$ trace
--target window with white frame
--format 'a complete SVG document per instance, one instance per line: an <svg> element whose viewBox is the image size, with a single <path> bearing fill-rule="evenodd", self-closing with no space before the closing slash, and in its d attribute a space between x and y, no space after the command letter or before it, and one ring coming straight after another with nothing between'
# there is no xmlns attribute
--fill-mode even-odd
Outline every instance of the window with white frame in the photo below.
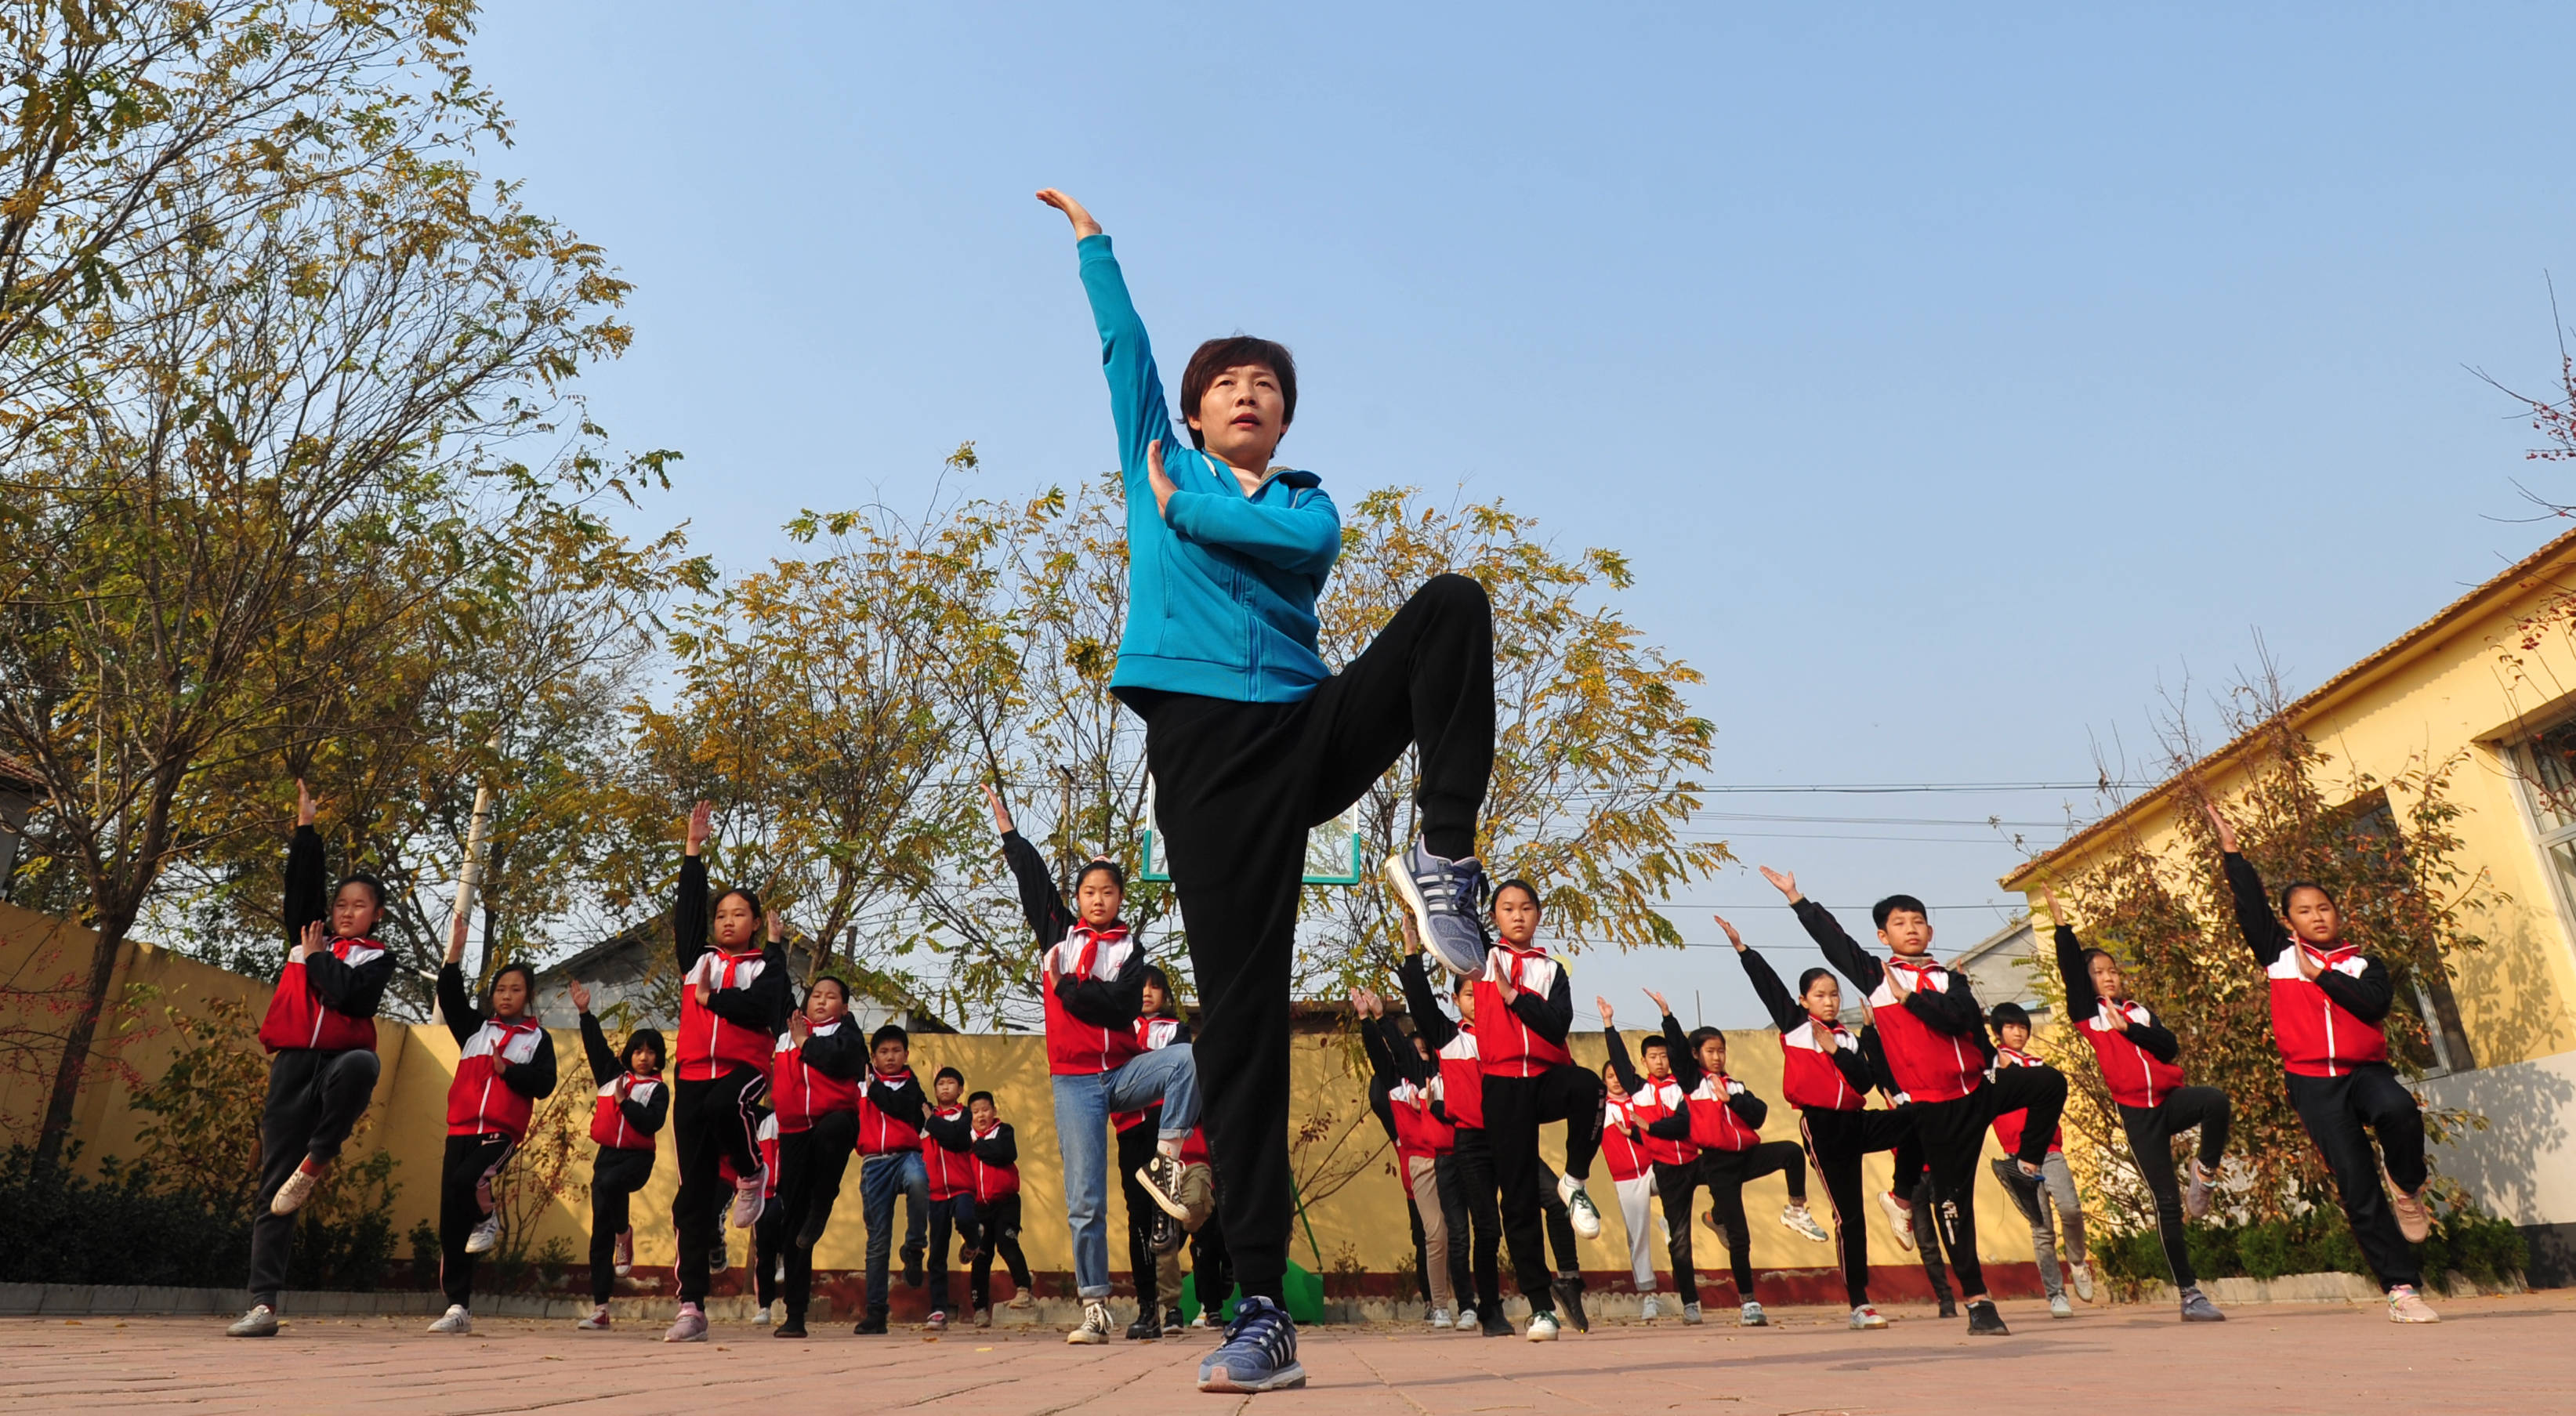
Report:
<svg viewBox="0 0 2576 1416"><path fill-rule="evenodd" d="M2524 805L2553 888L2562 921L2567 922L2571 935L2576 935L2576 717L2569 717L2506 748Z"/></svg>

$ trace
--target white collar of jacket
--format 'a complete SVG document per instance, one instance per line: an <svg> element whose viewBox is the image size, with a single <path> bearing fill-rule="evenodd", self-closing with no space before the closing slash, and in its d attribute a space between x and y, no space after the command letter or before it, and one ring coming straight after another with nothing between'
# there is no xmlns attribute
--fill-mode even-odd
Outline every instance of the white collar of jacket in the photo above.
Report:
<svg viewBox="0 0 2576 1416"><path fill-rule="evenodd" d="M1837 1022L1822 1023L1810 1016L1804 1023L1784 1035L1784 1041L1795 1047L1812 1052L1815 1029L1820 1026L1831 1028L1837 1050L1857 1051L1859 1046L1857 1039Z"/></svg>

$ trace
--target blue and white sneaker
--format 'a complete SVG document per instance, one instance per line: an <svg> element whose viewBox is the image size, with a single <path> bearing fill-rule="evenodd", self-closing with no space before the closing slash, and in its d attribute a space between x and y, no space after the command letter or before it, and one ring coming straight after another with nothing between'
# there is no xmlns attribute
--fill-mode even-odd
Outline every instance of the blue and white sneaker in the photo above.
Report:
<svg viewBox="0 0 2576 1416"><path fill-rule="evenodd" d="M1200 1364L1198 1389L1209 1392L1252 1393L1304 1386L1307 1377L1297 1359L1295 1324L1288 1314L1272 1300L1248 1295L1237 1304L1237 1316L1227 1325L1223 1343Z"/></svg>
<svg viewBox="0 0 2576 1416"><path fill-rule="evenodd" d="M1481 864L1472 857L1454 861L1435 856L1418 841L1401 859L1389 857L1382 868L1410 914L1425 946L1450 972L1463 979L1483 971L1490 943L1481 919L1487 887Z"/></svg>

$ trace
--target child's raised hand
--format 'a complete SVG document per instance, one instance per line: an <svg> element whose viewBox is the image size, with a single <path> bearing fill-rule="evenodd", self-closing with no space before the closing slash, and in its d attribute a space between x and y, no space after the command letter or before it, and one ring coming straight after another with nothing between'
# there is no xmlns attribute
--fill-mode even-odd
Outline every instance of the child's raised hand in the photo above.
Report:
<svg viewBox="0 0 2576 1416"><path fill-rule="evenodd" d="M298 818L297 823L300 827L313 825L316 819L318 808L318 802L309 792L305 781L300 776L296 781L298 804Z"/></svg>
<svg viewBox="0 0 2576 1416"><path fill-rule="evenodd" d="M592 996L589 989L578 979L568 980L567 988L568 996L579 1014L588 1014L591 1008Z"/></svg>
<svg viewBox="0 0 2576 1416"><path fill-rule="evenodd" d="M466 945L469 922L467 914L463 909L459 909L452 916L450 939L444 962L452 964L461 963Z"/></svg>
<svg viewBox="0 0 2576 1416"><path fill-rule="evenodd" d="M1009 834L1015 830L1014 822L995 785L989 782L983 784L983 789L991 810L997 834Z"/></svg>
<svg viewBox="0 0 2576 1416"><path fill-rule="evenodd" d="M326 927L322 921L316 920L306 924L299 941L295 946L292 955L297 962L301 962L312 953L323 949L327 944Z"/></svg>
<svg viewBox="0 0 2576 1416"><path fill-rule="evenodd" d="M1659 991L1649 988L1642 990L1656 1008L1659 1016L1672 1016L1672 1011L1664 995Z"/></svg>
<svg viewBox="0 0 2576 1416"><path fill-rule="evenodd" d="M1904 980L1902 970L1891 965L1884 969L1884 976L1893 998L1901 1004L1915 991L1907 986Z"/></svg>
<svg viewBox="0 0 2576 1416"><path fill-rule="evenodd" d="M1399 909L1398 914L1403 942L1403 953L1409 956L1422 954L1423 949L1414 919L1408 910Z"/></svg>
<svg viewBox="0 0 2576 1416"><path fill-rule="evenodd" d="M2126 1009L2115 1002L2106 999L2100 1013L2112 1031L2125 1033L2129 1030L2130 1019Z"/></svg>
<svg viewBox="0 0 2576 1416"><path fill-rule="evenodd" d="M766 935L767 942L772 945L779 944L781 937L781 919L779 910L775 906L765 913Z"/></svg>
<svg viewBox="0 0 2576 1416"><path fill-rule="evenodd" d="M1596 1009L1604 1029L1615 1027L1613 1008L1606 997L1596 995Z"/></svg>
<svg viewBox="0 0 2576 1416"><path fill-rule="evenodd" d="M2202 804L2216 834L2219 845L2223 853L2234 854L2238 852L2238 841L2231 822L2218 808L2214 801L2204 798Z"/></svg>
<svg viewBox="0 0 2576 1416"><path fill-rule="evenodd" d="M1157 439L1149 442L1148 455L1149 483L1156 498L1158 517L1167 519L1169 502L1178 489L1165 470L1161 453L1161 441Z"/></svg>
<svg viewBox="0 0 2576 1416"><path fill-rule="evenodd" d="M2317 979L2325 971L2303 941L2292 944L2298 966L2303 976L2310 981Z"/></svg>
<svg viewBox="0 0 2576 1416"><path fill-rule="evenodd" d="M1713 919L1723 931L1736 951L1742 953L1747 949L1738 929L1722 916L1712 915Z"/></svg>
<svg viewBox="0 0 2576 1416"><path fill-rule="evenodd" d="M2043 898L2053 923L2059 926L2071 926L2071 920L2052 887L2043 882L2041 888Z"/></svg>
<svg viewBox="0 0 2576 1416"><path fill-rule="evenodd" d="M1040 189L1035 195L1041 202L1062 212L1071 223L1078 241L1093 235L1102 234L1102 228L1079 202L1057 188Z"/></svg>
<svg viewBox="0 0 2576 1416"><path fill-rule="evenodd" d="M1765 880L1777 889L1793 904L1803 899L1793 873L1780 872L1762 865L1758 870Z"/></svg>
<svg viewBox="0 0 2576 1416"><path fill-rule="evenodd" d="M802 1009L790 1015L789 1030L794 1043L800 1047L810 1038L811 1030L809 1017Z"/></svg>
<svg viewBox="0 0 2576 1416"><path fill-rule="evenodd" d="M698 855L711 832L712 806L708 801L701 799L695 803L687 819L686 834L686 854L693 856Z"/></svg>

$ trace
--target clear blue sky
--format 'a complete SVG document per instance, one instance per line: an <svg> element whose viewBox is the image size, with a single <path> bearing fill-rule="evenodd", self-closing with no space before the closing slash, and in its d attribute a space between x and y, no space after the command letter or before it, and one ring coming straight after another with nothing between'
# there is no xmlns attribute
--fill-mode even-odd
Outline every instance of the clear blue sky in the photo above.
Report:
<svg viewBox="0 0 2576 1416"><path fill-rule="evenodd" d="M2576 12L2545 6L1932 15L1899 6L1759 15L1744 7L1083 6L719 7L557 1L490 12L471 52L516 116L518 146L490 164L610 253L635 284L636 349L587 387L619 442L684 451L674 511L728 565L759 564L796 508L916 501L949 448L976 440L995 495L1092 475L1115 455L1066 224L1029 194L1055 184L1083 198L1111 232L1163 352L1238 328L1285 340L1300 356L1301 416L1282 454L1348 499L1393 482L1509 499L1570 544L1620 547L1640 573L1626 610L1708 679L1696 701L1720 727L1715 781L1744 784L2090 781L2095 739L2143 751L2160 685L2224 680L2262 633L2299 691L2543 541L2512 480L2576 492L2521 457L2528 429L2466 366L2542 388L2558 367L2545 276L2576 270L2576 191L2558 154ZM1948 948L1994 929L2015 850L1981 827L1710 819L1746 859L1788 866L1857 927L1869 898L1900 888L1928 898ZM1715 812L2042 823L2095 809L2086 793L1714 798ZM1650 980L1731 1025L1759 1020L1731 959L1700 951L1577 964L1633 1015ZM1745 868L1693 889L1692 905L1769 906L1778 898ZM1805 951L1785 911L1744 909L1755 941Z"/></svg>

